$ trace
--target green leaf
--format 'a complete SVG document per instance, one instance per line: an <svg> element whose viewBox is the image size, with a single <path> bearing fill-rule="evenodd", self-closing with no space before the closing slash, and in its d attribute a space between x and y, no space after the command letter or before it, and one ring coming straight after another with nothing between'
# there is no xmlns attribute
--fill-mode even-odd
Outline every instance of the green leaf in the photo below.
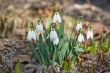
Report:
<svg viewBox="0 0 110 73"><path fill-rule="evenodd" d="M63 62L62 67L63 70L67 71L68 63L67 62Z"/></svg>
<svg viewBox="0 0 110 73"><path fill-rule="evenodd" d="M78 52L84 52L84 49L76 47L75 46L75 51Z"/></svg>
<svg viewBox="0 0 110 73"><path fill-rule="evenodd" d="M62 69L66 71L70 71L72 63L72 62L67 63L69 62L63 62L62 67Z"/></svg>
<svg viewBox="0 0 110 73"><path fill-rule="evenodd" d="M18 62L15 67L15 73L21 73L20 64L19 62Z"/></svg>
<svg viewBox="0 0 110 73"><path fill-rule="evenodd" d="M58 46L58 49L61 49L65 43L65 40L63 39L61 39Z"/></svg>
<svg viewBox="0 0 110 73"><path fill-rule="evenodd" d="M97 47L96 48L96 43L93 43L90 49L92 54L96 53Z"/></svg>
<svg viewBox="0 0 110 73"><path fill-rule="evenodd" d="M64 57L65 55L67 50L69 49L69 45L67 44L70 42L66 42L62 47L60 50L58 50L57 54L58 52L58 59L61 65L62 61L63 63Z"/></svg>
<svg viewBox="0 0 110 73"><path fill-rule="evenodd" d="M60 24L59 30L59 34L62 39L64 35L64 25L62 21Z"/></svg>
<svg viewBox="0 0 110 73"><path fill-rule="evenodd" d="M36 60L37 61L38 60L41 65L42 63L42 61L38 51L34 46L31 41L30 44L30 45L32 49L33 55L33 56Z"/></svg>
<svg viewBox="0 0 110 73"><path fill-rule="evenodd" d="M48 31L50 28L51 21L51 17L47 17L46 19L46 23L45 26Z"/></svg>

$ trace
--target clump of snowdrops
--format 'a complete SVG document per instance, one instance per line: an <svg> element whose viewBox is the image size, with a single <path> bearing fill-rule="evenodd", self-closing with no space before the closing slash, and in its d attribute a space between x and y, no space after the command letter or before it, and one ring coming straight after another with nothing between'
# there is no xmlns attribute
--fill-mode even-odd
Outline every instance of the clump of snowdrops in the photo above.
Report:
<svg viewBox="0 0 110 73"><path fill-rule="evenodd" d="M73 65L77 64L77 59L78 57L80 61L81 59L80 57L82 53L87 52L93 53L96 52L97 48L96 47L96 43L93 42L93 30L91 24L88 25L88 29L85 38L84 36L84 32L83 27L81 21L82 17L77 17L74 23L73 28L71 32L71 36L69 37L67 37L64 33L64 23L62 19L61 15L57 8L55 8L53 14L52 21L49 25L48 24L49 28L45 28L45 22L44 24L41 17L38 17L36 24L36 26L35 28L32 22L29 25L29 30L27 36L27 38L29 42L32 49L33 55L33 57L37 60L35 61L42 65L46 67L52 66L58 68L55 66L59 66L58 71L64 70L65 71L70 71ZM90 42L90 45L87 47L86 48L83 44L85 41L85 39ZM73 37L74 30L76 34Z"/></svg>

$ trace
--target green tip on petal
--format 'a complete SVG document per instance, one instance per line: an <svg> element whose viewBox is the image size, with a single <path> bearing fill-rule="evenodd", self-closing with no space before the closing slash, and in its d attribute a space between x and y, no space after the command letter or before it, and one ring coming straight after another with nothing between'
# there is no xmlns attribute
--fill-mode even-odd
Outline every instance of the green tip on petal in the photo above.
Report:
<svg viewBox="0 0 110 73"><path fill-rule="evenodd" d="M30 29L31 31L35 29L34 28L32 21L30 24Z"/></svg>
<svg viewBox="0 0 110 73"><path fill-rule="evenodd" d="M41 18L42 17L38 16L38 22L41 22Z"/></svg>
<svg viewBox="0 0 110 73"><path fill-rule="evenodd" d="M51 23L51 25L55 25L57 23Z"/></svg>
<svg viewBox="0 0 110 73"><path fill-rule="evenodd" d="M83 16L78 16L76 19L76 23L80 23Z"/></svg>
<svg viewBox="0 0 110 73"><path fill-rule="evenodd" d="M58 6L55 6L53 11L56 12L58 12Z"/></svg>
<svg viewBox="0 0 110 73"><path fill-rule="evenodd" d="M92 30L90 29L92 29L92 25L90 23L88 26L88 29Z"/></svg>
<svg viewBox="0 0 110 73"><path fill-rule="evenodd" d="M54 29L56 28L52 28L52 31L56 30Z"/></svg>
<svg viewBox="0 0 110 73"><path fill-rule="evenodd" d="M82 16L78 16L77 19L80 20L84 17Z"/></svg>
<svg viewBox="0 0 110 73"><path fill-rule="evenodd" d="M83 33L83 30L81 29L80 28L79 33Z"/></svg>

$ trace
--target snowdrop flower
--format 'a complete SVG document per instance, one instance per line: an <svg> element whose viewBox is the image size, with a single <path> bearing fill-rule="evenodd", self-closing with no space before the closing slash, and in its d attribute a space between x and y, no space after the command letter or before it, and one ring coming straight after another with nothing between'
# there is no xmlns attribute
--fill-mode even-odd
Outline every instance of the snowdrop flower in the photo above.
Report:
<svg viewBox="0 0 110 73"><path fill-rule="evenodd" d="M86 38L87 36L87 41L89 39L93 39L93 32L91 27L90 25L88 32L87 30Z"/></svg>
<svg viewBox="0 0 110 73"><path fill-rule="evenodd" d="M37 22L39 23L36 25L36 31L39 32L43 32L43 26L41 22Z"/></svg>
<svg viewBox="0 0 110 73"><path fill-rule="evenodd" d="M78 30L82 29L82 25L81 22L80 22L76 24L76 31L80 31Z"/></svg>
<svg viewBox="0 0 110 73"><path fill-rule="evenodd" d="M56 22L61 23L62 20L60 14L56 11L53 16L53 23L58 23Z"/></svg>
<svg viewBox="0 0 110 73"><path fill-rule="evenodd" d="M54 45L58 45L59 41L58 35L57 34L55 30L53 28L50 33L50 41L53 42Z"/></svg>
<svg viewBox="0 0 110 73"><path fill-rule="evenodd" d="M80 33L78 37L78 41L79 43L84 42L84 37L82 33Z"/></svg>
<svg viewBox="0 0 110 73"><path fill-rule="evenodd" d="M27 35L28 42L29 41L35 40L36 42L36 36L33 28L33 25L31 25L32 27L30 27L30 29Z"/></svg>
<svg viewBox="0 0 110 73"><path fill-rule="evenodd" d="M54 41L53 39L53 43L54 45L58 45L59 41L59 40L58 36Z"/></svg>

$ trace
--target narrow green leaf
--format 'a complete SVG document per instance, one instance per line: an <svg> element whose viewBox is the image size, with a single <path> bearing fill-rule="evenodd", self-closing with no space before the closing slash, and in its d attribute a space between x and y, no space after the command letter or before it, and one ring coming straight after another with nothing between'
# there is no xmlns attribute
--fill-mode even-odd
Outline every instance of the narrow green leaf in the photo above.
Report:
<svg viewBox="0 0 110 73"><path fill-rule="evenodd" d="M51 17L47 17L46 19L46 23L45 26L48 31L50 28L51 21Z"/></svg>
<svg viewBox="0 0 110 73"><path fill-rule="evenodd" d="M60 24L59 30L59 34L62 39L64 35L64 23L62 21Z"/></svg>
<svg viewBox="0 0 110 73"><path fill-rule="evenodd" d="M84 52L84 49L76 47L75 46L75 51L78 52Z"/></svg>
<svg viewBox="0 0 110 73"><path fill-rule="evenodd" d="M21 73L20 64L19 62L18 62L15 67L15 73Z"/></svg>

